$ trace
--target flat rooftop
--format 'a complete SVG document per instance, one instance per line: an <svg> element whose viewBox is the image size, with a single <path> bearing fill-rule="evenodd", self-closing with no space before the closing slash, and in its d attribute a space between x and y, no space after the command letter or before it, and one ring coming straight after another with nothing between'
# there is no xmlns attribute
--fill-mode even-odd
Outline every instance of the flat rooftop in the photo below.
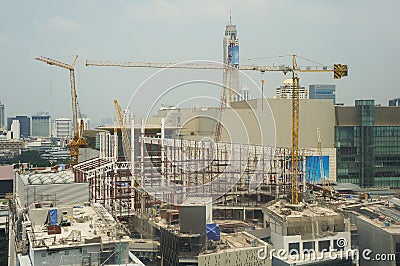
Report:
<svg viewBox="0 0 400 266"><path fill-rule="evenodd" d="M356 213L359 218L391 234L400 234L400 207L396 204L391 203L398 200L396 199L394 200L390 200L386 202L384 201L379 201L374 203L370 203L363 206L358 206L349 208ZM386 203L389 202L389 205Z"/></svg>
<svg viewBox="0 0 400 266"><path fill-rule="evenodd" d="M74 181L74 174L72 170L58 171L51 171L50 169L47 171L34 171L22 173L18 174L25 186L26 185L33 185L54 184L58 184L73 183Z"/></svg>
<svg viewBox="0 0 400 266"><path fill-rule="evenodd" d="M329 217L340 216L340 214L330 209L316 205L306 204L308 205L292 205L284 201L279 201L272 205L265 208L270 212L276 215L275 216L279 217L283 220L292 218L296 218L313 217L313 218L320 217Z"/></svg>
<svg viewBox="0 0 400 266"><path fill-rule="evenodd" d="M206 250L198 255L206 254L217 253L222 253L230 251L241 250L251 248L259 247L263 247L268 245L267 243L253 236L246 232L239 232L237 233L227 234L221 233L221 238L220 242L214 242L216 245L214 249Z"/></svg>
<svg viewBox="0 0 400 266"><path fill-rule="evenodd" d="M31 241L33 244L33 248L46 248L55 249L76 246L105 243L120 241L121 237L125 234L122 230L118 230L117 224L113 217L99 204L96 203L91 206L78 206L71 208L73 211L72 216L69 212L67 215L71 223L71 226L61 226L61 234L49 234L48 225L40 222L36 218L36 223L30 219L32 222L32 228L33 230L30 235ZM41 212L47 213L51 208L46 209L34 209L30 210L30 216L40 216ZM58 211L58 221L62 215L62 211L69 208L59 208ZM122 241L129 241L129 237L127 238L122 238ZM35 210L37 210L35 215Z"/></svg>

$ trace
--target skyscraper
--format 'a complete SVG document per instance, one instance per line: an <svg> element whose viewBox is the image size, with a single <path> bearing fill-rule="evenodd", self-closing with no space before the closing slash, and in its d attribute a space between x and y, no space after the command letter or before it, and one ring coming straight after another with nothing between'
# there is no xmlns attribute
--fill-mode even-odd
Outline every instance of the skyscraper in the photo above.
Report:
<svg viewBox="0 0 400 266"><path fill-rule="evenodd" d="M26 138L30 137L31 133L31 121L29 117L27 116L17 116L13 117L8 117L7 120L7 130L11 130L11 125L13 121L14 120L18 120L20 124L20 137L22 138Z"/></svg>
<svg viewBox="0 0 400 266"><path fill-rule="evenodd" d="M32 136L41 137L51 137L52 134L51 129L51 118L49 114L47 113L40 113L32 117Z"/></svg>
<svg viewBox="0 0 400 266"><path fill-rule="evenodd" d="M400 106L400 98L397 98L389 100L389 106Z"/></svg>
<svg viewBox="0 0 400 266"><path fill-rule="evenodd" d="M335 106L336 119L335 134L335 145L337 149L337 182L350 182L365 187L383 187L400 188L400 122L398 118L400 117L400 107L390 107L376 106L374 100L355 100L355 106Z"/></svg>
<svg viewBox="0 0 400 266"><path fill-rule="evenodd" d="M0 100L0 128L4 128L5 126L5 109L4 105Z"/></svg>
<svg viewBox="0 0 400 266"><path fill-rule="evenodd" d="M55 120L55 131L56 137L61 138L71 137L72 135L72 130L71 119L67 118L59 118Z"/></svg>
<svg viewBox="0 0 400 266"><path fill-rule="evenodd" d="M231 18L229 24L230 25L226 25L225 34L223 40L223 62L226 66L224 69L224 74L223 81L224 85L223 92L223 96L227 104L238 100L239 84L239 74L238 70L239 66L239 39L237 33L236 25L232 25Z"/></svg>
<svg viewBox="0 0 400 266"><path fill-rule="evenodd" d="M14 139L20 139L20 124L19 120L13 120L11 126L11 134L12 134L11 138Z"/></svg>
<svg viewBox="0 0 400 266"><path fill-rule="evenodd" d="M280 87L276 89L276 98L281 99L292 99L293 87L293 80L291 79L286 79L281 85ZM307 89L304 87L299 87L299 99L307 99L309 98L309 94Z"/></svg>
<svg viewBox="0 0 400 266"><path fill-rule="evenodd" d="M311 84L313 85L309 85L309 98L312 99L332 99L334 104L336 104L336 95L335 93L336 87L335 85L319 84Z"/></svg>

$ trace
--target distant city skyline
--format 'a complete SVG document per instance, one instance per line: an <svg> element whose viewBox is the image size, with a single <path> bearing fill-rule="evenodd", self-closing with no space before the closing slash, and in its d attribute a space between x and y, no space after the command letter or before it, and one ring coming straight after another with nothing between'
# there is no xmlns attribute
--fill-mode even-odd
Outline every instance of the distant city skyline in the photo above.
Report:
<svg viewBox="0 0 400 266"><path fill-rule="evenodd" d="M2 62L0 69L4 74L2 79L0 100L5 106L6 117L21 115L32 115L41 110L48 111L54 118L71 116L69 71L35 61L34 57L43 55L68 63L72 62L74 53L79 55L76 71L79 108L93 121L99 121L104 118L115 118L113 100L117 98L124 109L132 93L143 81L157 71L153 69L126 69L85 67L85 59L102 60L160 62L177 62L191 60L222 60L221 44L223 40L224 30L229 21L229 11L232 10L232 24L237 26L241 41L240 64L277 65L291 63L290 58L277 56L295 53L325 65L340 63L349 65L349 77L338 81L333 79L331 74L302 74L300 84L306 87L311 84L336 84L336 102L353 105L355 99L374 99L377 104L387 105L389 100L400 96L399 89L390 81L397 75L397 60L399 56L400 36L396 27L399 23L398 13L400 2L392 0L383 2L370 0L361 2L355 1L273 1L202 1L194 2L161 0L126 2L122 1L100 2L91 0L83 2L73 1L57 3L52 1L24 2L24 9L19 3L11 1L4 2L0 11L0 42ZM245 72L258 84L265 78L265 96L273 97L275 89L288 77L278 73L267 73L263 75ZM144 116L152 97L159 95L166 89L160 86L142 96L129 107L136 116ZM175 105L176 98L167 96L161 103ZM316 65L304 60L299 60L299 65ZM250 88L252 96L257 99L261 95ZM220 90L213 90L212 97L219 97Z"/></svg>

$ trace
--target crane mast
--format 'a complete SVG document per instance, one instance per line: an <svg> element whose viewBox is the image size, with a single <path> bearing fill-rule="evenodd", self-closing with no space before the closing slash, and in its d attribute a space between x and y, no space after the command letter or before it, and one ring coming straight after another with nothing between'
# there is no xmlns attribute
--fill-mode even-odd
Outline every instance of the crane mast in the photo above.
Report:
<svg viewBox="0 0 400 266"><path fill-rule="evenodd" d="M291 170L292 174L291 183L292 188L291 193L291 204L298 204L299 200L299 155L299 144L298 146L299 140L299 85L298 68L296 59L296 55L293 55L292 60L293 71L292 72L292 141L291 160L292 164L291 165L292 169Z"/></svg>
<svg viewBox="0 0 400 266"><path fill-rule="evenodd" d="M124 151L126 158L126 159L129 163L131 160L131 145L133 145L133 142L132 144L130 143L128 130L124 122L124 117L122 109L117 100L114 100L115 109L117 114L118 119L120 128L121 128L122 138L123 145L124 147Z"/></svg>
<svg viewBox="0 0 400 266"><path fill-rule="evenodd" d="M79 152L79 148L83 148L88 146L87 141L83 138L84 132L83 122L79 126L78 117L78 106L76 86L75 77L75 66L79 55L76 55L71 65L43 56L34 59L42 62L69 70L70 74L71 97L72 101L72 121L74 129L74 133L73 137L70 142L70 149L71 165L76 165L78 162Z"/></svg>

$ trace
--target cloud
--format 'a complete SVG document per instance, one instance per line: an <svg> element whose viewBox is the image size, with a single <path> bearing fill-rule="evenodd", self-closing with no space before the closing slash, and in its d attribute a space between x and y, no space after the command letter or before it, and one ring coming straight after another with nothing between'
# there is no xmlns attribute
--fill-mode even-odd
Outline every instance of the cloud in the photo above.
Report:
<svg viewBox="0 0 400 266"><path fill-rule="evenodd" d="M58 16L53 16L46 21L44 22L40 22L39 21L38 26L41 31L52 31L69 32L73 32L80 31L81 29L80 25L75 21L70 19L62 18Z"/></svg>

